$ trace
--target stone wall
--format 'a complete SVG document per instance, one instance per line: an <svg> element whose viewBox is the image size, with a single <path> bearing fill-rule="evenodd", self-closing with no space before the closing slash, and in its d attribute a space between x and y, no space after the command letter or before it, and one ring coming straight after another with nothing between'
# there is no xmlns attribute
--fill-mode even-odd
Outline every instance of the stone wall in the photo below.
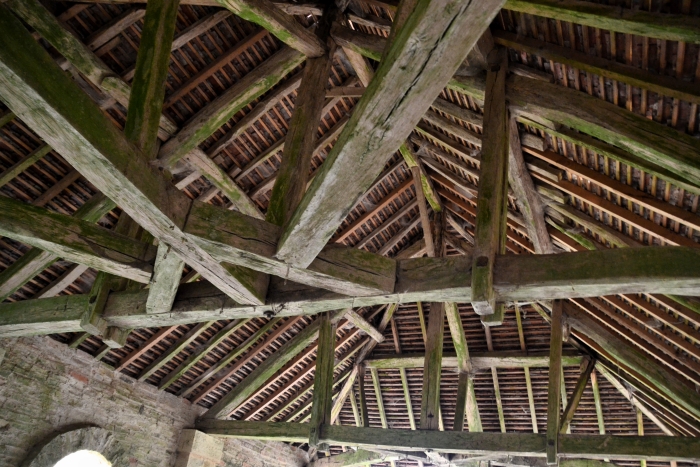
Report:
<svg viewBox="0 0 700 467"><path fill-rule="evenodd" d="M277 442L266 442L254 440L240 439L226 439L224 443L223 458L226 467L303 467L308 461L307 453L300 449L295 448L289 445Z"/></svg>
<svg viewBox="0 0 700 467"><path fill-rule="evenodd" d="M21 464L36 445L59 433L81 426L99 426L110 431L121 448L129 453L128 466L175 466L179 441L183 428L193 428L195 419L205 410L184 400L122 374L113 371L81 351L74 350L47 337L0 339L0 467L15 467ZM303 467L308 461L304 451L283 443L249 440L227 439L217 441L223 443L222 458L216 463L221 467Z"/></svg>
<svg viewBox="0 0 700 467"><path fill-rule="evenodd" d="M170 466L174 464L178 437L183 427L191 427L202 409L172 395L109 369L83 352L74 350L47 337L0 340L0 347L7 351L0 365L0 467L17 466L26 458L31 448L56 433L78 425L96 425L111 431L121 447L129 453L129 461L132 466Z"/></svg>

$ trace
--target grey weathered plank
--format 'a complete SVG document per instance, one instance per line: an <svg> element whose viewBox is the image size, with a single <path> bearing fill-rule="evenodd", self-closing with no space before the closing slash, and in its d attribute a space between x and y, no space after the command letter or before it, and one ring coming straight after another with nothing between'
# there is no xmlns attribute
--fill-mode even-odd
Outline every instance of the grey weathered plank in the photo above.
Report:
<svg viewBox="0 0 700 467"><path fill-rule="evenodd" d="M482 433L419 431L345 426L323 425L321 439L333 445L346 446L357 446L367 449L382 449L402 451L423 451L430 450L446 453L484 455L494 453L505 455L541 458L545 456L546 435L525 433ZM617 436L559 435L562 458L582 458L601 459L605 457L613 457L638 460L643 459L663 461L676 460L696 461L700 449L700 438L686 438L659 436ZM204 420L197 423L197 429L214 436L256 439L275 439L301 442L308 429L307 424Z"/></svg>
<svg viewBox="0 0 700 467"><path fill-rule="evenodd" d="M176 255L170 246L161 242L158 246L153 272L149 282L149 293L146 305L146 309L148 313L163 313L168 312L171 308L181 279L184 266L184 262Z"/></svg>
<svg viewBox="0 0 700 467"><path fill-rule="evenodd" d="M563 324L562 310L563 304L561 300L555 300L553 307L551 317L550 354L548 393L547 424L546 440L547 440L546 450L547 464L557 464L558 460L558 445L560 422L560 407L562 372L562 346Z"/></svg>
<svg viewBox="0 0 700 467"><path fill-rule="evenodd" d="M266 216L268 222L282 227L287 224L306 191L317 135L325 100L325 91L329 81L329 75L335 49L334 44L330 49L315 57L307 59L298 91L293 112L285 138L280 167L272 191ZM333 3L328 3L326 14L319 23L314 39L321 43L328 38L332 19L337 11Z"/></svg>
<svg viewBox="0 0 700 467"><path fill-rule="evenodd" d="M281 232L280 228L272 224L199 202L195 202L190 212L185 230L205 250L219 260L287 278L293 281L324 288L349 295L369 295L381 290L392 291L395 278L395 261L369 252L334 245L328 246L307 269L289 266L274 257L275 249Z"/></svg>
<svg viewBox="0 0 700 467"><path fill-rule="evenodd" d="M320 429L323 424L330 423L331 418L333 378L335 355L336 326L331 321L330 312L325 312L319 318L319 332L313 395L312 409L309 436L309 446L316 447L320 451L327 451L329 446L319 443Z"/></svg>
<svg viewBox="0 0 700 467"><path fill-rule="evenodd" d="M60 276L37 293L33 298L49 298L57 295L70 285L88 269L88 267L84 265L76 265L71 266Z"/></svg>
<svg viewBox="0 0 700 467"><path fill-rule="evenodd" d="M495 0L467 4L451 0L432 1L419 1L406 24L391 45L375 76L354 111L349 121L308 190L283 235L276 256L290 264L303 267L308 266L324 246L345 217L348 210L373 182L385 162L400 146L451 76L504 2ZM417 49L413 46L418 40L425 46Z"/></svg>
<svg viewBox="0 0 700 467"><path fill-rule="evenodd" d="M590 376L595 366L595 359L584 359L585 369L583 367L572 396L564 410L561 418L560 427L560 433L566 433L572 420L573 420L574 414L578 406Z"/></svg>
<svg viewBox="0 0 700 467"><path fill-rule="evenodd" d="M170 54L177 18L179 0L149 0L146 9L132 86L124 131L127 139L136 145L147 158L154 159L158 148L158 131L163 105Z"/></svg>
<svg viewBox="0 0 700 467"><path fill-rule="evenodd" d="M220 96L206 106L194 116L189 121L178 133L160 148L158 156L161 165L165 168L170 168L186 154L195 148L215 132L235 114L270 89L303 62L304 56L295 50L285 47L276 53L237 82Z"/></svg>
<svg viewBox="0 0 700 467"><path fill-rule="evenodd" d="M58 259L56 255L37 248L32 248L0 274L0 302L3 301L30 280ZM80 219L90 222L96 222L116 206L113 202L101 194L96 194L75 212L74 217Z"/></svg>
<svg viewBox="0 0 700 467"><path fill-rule="evenodd" d="M507 68L507 56L504 50L494 50L493 62L487 73L484 107L484 128L480 175L477 198L477 207L474 238L472 286L472 305L476 313L483 316L495 314L497 309L493 285L495 256L500 253L505 219L504 212L507 208L508 157L509 145L508 111L506 105L505 85Z"/></svg>
<svg viewBox="0 0 700 467"><path fill-rule="evenodd" d="M113 232L100 226L19 202L10 198L0 197L0 210L3 214L0 218L0 234L52 253L67 260L144 283L148 283L152 270L152 264L155 254L154 248L150 245Z"/></svg>
<svg viewBox="0 0 700 467"><path fill-rule="evenodd" d="M508 0L504 7L511 10L584 25L627 34L644 36L667 40L700 43L700 25L690 17L686 15L677 15L624 8L578 0Z"/></svg>
<svg viewBox="0 0 700 467"><path fill-rule="evenodd" d="M545 221L543 206L526 165L523 156L517 122L514 118L509 118L509 150L508 179L516 197L516 200L525 220L529 236L538 254L552 254L554 251Z"/></svg>
<svg viewBox="0 0 700 467"><path fill-rule="evenodd" d="M217 319L229 319L261 317L265 311L275 311L280 316L293 316L301 314L315 314L323 311L400 302L439 301L469 302L471 298L470 280L471 257L464 256L442 258L417 258L399 261L397 267L397 280L392 292L363 297L350 297L324 290L280 282L271 287L267 304L262 306L240 305L207 283L185 284L181 286L171 313L150 315L145 310L147 291L113 294L108 304L106 317L112 325L132 328L165 326L175 324L201 322ZM694 248L676 247L654 248L614 249L601 251L589 251L556 255L510 255L497 259L494 284L498 301L524 301L622 294L670 292L693 296L700 287L700 251ZM14 304L1 304L0 308L16 306ZM52 312L49 306L45 311Z"/></svg>
<svg viewBox="0 0 700 467"><path fill-rule="evenodd" d="M216 0L219 4L244 19L257 24L268 30L281 41L309 57L319 57L327 50L323 41L306 29L291 16L285 13L269 0Z"/></svg>
<svg viewBox="0 0 700 467"><path fill-rule="evenodd" d="M58 68L46 51L36 42L20 22L3 6L0 10L0 40L4 45L0 50L0 93L4 102L90 181L108 197L116 202L137 222L161 241L171 245L180 256L199 271L205 278L243 303L262 303L263 299L247 289L225 268L180 231L192 203L185 195L175 190L164 177L155 172L141 152L136 149L77 85Z"/></svg>

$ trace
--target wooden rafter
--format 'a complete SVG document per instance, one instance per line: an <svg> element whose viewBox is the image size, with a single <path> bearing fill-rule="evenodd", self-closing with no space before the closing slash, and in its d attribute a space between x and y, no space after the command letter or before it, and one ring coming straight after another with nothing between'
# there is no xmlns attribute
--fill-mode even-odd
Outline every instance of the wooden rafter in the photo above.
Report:
<svg viewBox="0 0 700 467"><path fill-rule="evenodd" d="M441 5L419 1L406 25L397 36L346 126L294 215L278 246L277 256L292 265L307 266L320 251L343 220L344 213L370 185L386 161L404 141L418 120L465 57L452 53L456 50L469 51L497 12L502 0L473 4L461 4L452 6L450 0ZM412 44L417 37L426 45L418 55ZM349 196L334 196L342 191Z"/></svg>

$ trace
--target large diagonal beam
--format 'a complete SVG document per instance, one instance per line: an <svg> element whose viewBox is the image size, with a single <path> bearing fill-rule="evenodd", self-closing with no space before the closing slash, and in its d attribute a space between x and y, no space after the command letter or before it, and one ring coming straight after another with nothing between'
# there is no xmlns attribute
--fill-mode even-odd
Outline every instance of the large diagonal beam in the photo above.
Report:
<svg viewBox="0 0 700 467"><path fill-rule="evenodd" d="M700 418L700 405L695 388L690 387L687 383L649 359L639 350L629 345L618 336L598 324L583 311L572 305L564 304L568 322L576 329L593 341L593 348L630 373L637 379L649 385L676 405L696 418ZM606 343L603 348L599 343Z"/></svg>
<svg viewBox="0 0 700 467"><path fill-rule="evenodd" d="M517 114L519 120L523 118L536 127L595 150L612 158L659 176L692 191L698 188L697 154L700 150L700 143L689 136L616 106L578 91L542 81L516 76L506 82L507 95L511 110ZM351 47L363 56L379 60L387 39L351 31L346 28L334 28L333 37L341 45ZM484 100L485 80L483 76L470 77L454 77L448 84L449 88L468 95L480 102ZM564 128L555 129L553 123L573 128L581 133ZM520 83L516 89L514 82Z"/></svg>
<svg viewBox="0 0 700 467"><path fill-rule="evenodd" d="M263 298L247 288L199 246L181 231L192 202L185 195L177 191L162 177L153 171L143 154L134 147L79 87L66 76L18 20L3 6L0 10L0 94L4 102L92 183L127 212L129 216L160 240L172 246L178 255L195 268L208 280L234 298L244 303L262 303Z"/></svg>
<svg viewBox="0 0 700 467"><path fill-rule="evenodd" d="M397 35L373 79L295 213L278 246L277 257L291 264L304 267L310 264L342 222L348 211L376 178L389 157L397 150L484 31L503 3L501 0L466 3L454 0L420 0L416 5L406 23Z"/></svg>
<svg viewBox="0 0 700 467"><path fill-rule="evenodd" d="M0 274L0 302L3 301L60 258L56 255L38 248L32 248ZM74 213L74 218L94 223L100 220L102 217L115 208L115 204L102 194L97 194L89 200Z"/></svg>
<svg viewBox="0 0 700 467"><path fill-rule="evenodd" d="M12 9L18 15L56 49L92 83L112 96L118 102L125 107L129 105L131 90L128 84L118 76L98 57L91 50L69 31L37 0L13 0L7 3ZM164 139L174 134L177 129L176 124L165 115L160 115L161 137Z"/></svg>
<svg viewBox="0 0 700 467"><path fill-rule="evenodd" d="M696 186L700 186L700 142L690 136L619 107L612 103L606 102L579 91L543 81L513 75L507 82L506 88L510 111L518 117L522 116L553 128L553 123L563 125L595 137L605 142L634 154L646 163L669 171L690 182ZM453 79L449 87L483 101L485 85L484 77L461 77Z"/></svg>
<svg viewBox="0 0 700 467"><path fill-rule="evenodd" d="M148 283L153 269L152 264L155 257L155 251L153 246L113 232L101 226L19 202L10 198L0 197L0 235L8 237L51 253L75 263L84 264L96 269L143 283Z"/></svg>

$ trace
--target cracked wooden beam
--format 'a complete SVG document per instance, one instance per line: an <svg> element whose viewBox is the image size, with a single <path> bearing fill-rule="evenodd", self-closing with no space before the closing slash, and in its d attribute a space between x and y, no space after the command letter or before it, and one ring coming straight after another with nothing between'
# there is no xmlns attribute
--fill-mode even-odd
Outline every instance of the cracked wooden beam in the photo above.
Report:
<svg viewBox="0 0 700 467"><path fill-rule="evenodd" d="M347 211L366 190L381 170L381 165L396 151L445 84L503 4L502 0L466 4L449 0L443 0L437 4L427 1L418 2L406 24L397 35L375 75L325 162L309 188L282 237L276 255L289 264L306 267L322 249L344 218ZM417 37L426 46L417 51L413 45ZM464 54L453 54L455 50L465 50ZM349 196L335 196L339 192L347 193Z"/></svg>

